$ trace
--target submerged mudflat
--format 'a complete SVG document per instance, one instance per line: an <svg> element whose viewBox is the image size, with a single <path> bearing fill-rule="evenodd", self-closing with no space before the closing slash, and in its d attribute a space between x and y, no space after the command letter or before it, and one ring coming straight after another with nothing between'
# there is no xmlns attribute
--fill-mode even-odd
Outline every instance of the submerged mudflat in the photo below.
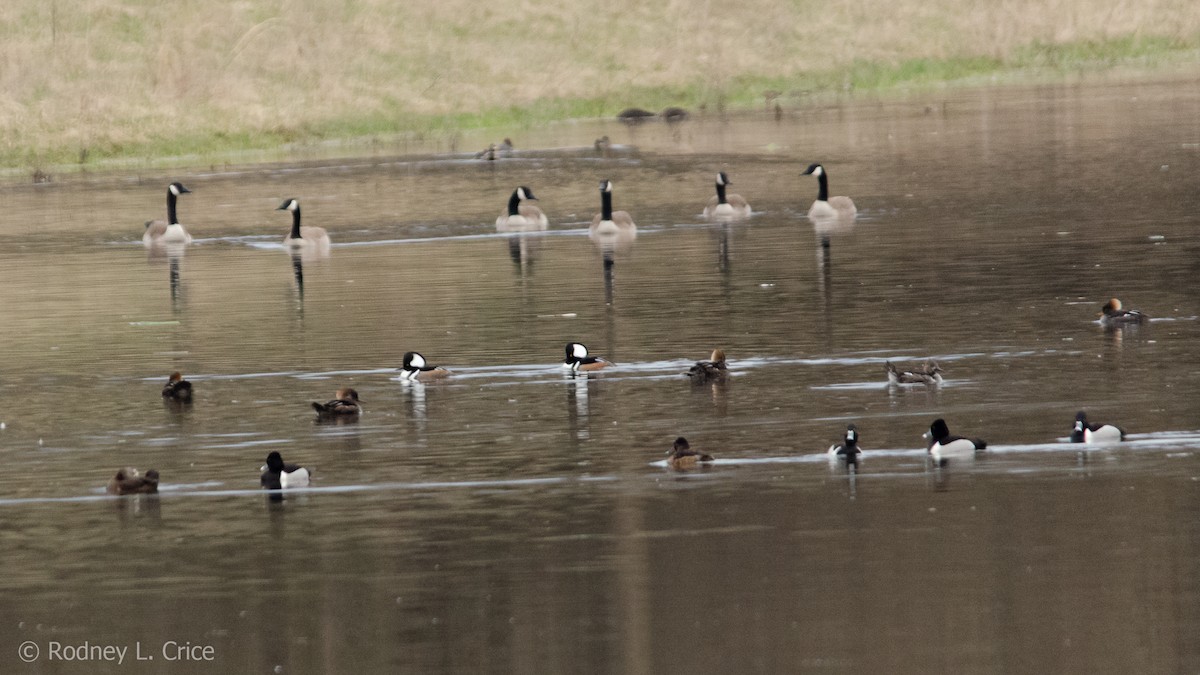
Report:
<svg viewBox="0 0 1200 675"><path fill-rule="evenodd" d="M567 124L515 138L516 154L490 163L461 155L399 156L166 175L113 175L3 191L0 218L0 328L6 355L0 368L0 539L10 564L1 585L12 627L0 633L0 663L22 668L15 650L25 640L157 645L174 640L213 645L221 670L325 670L706 672L1063 670L1184 671L1198 667L1200 610L1195 559L1200 436L1196 221L1200 212L1200 95L1195 87L1166 84L962 91L944 98L854 103L782 119L694 117L681 125ZM143 221L163 217L165 185L176 178L189 186L178 213L197 241L183 249L147 251L140 242ZM920 436L935 417L990 446L977 461L932 470ZM587 236L602 178L614 181L614 203L638 221L637 240L605 248ZM315 468L313 487L272 503L257 490L259 467L270 450ZM855 223L816 227L805 215L818 187L802 170L814 161L828 168L831 193L853 196L860 213ZM305 222L329 230L329 255L289 256L280 244L291 219L274 209L287 196L301 200ZM551 223L544 233L496 233L495 221L516 186L531 185ZM713 224L700 218L721 169L755 209L749 221ZM1130 431L1126 444L1084 451L1065 442L1077 409ZM102 495L109 474L125 464L161 471L160 496L117 499ZM367 411L353 423L316 425L309 401L327 401L340 386L356 387ZM946 371L942 387L886 387L885 361L915 366L930 357ZM718 459L708 471L677 474L657 464L679 434ZM822 455L852 421L860 428L866 460L853 479ZM619 365L594 378L567 378L559 364L570 340ZM1111 331L1095 322L1101 305L1114 295L1154 318L1140 327ZM414 350L455 375L427 386L398 381L402 354ZM729 353L731 376L699 387L682 374L717 346ZM158 389L178 369L196 385L196 403L183 410L162 405ZM623 147L604 156L590 148L602 133Z"/></svg>

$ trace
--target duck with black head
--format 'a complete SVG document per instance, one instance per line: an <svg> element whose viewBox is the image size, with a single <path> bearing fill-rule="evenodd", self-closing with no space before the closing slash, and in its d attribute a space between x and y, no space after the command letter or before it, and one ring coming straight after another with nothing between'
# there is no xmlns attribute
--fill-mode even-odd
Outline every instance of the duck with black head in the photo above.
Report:
<svg viewBox="0 0 1200 675"><path fill-rule="evenodd" d="M266 465L261 468L262 472L260 479L260 484L264 489L277 490L308 486L311 473L309 469L300 465L285 463L278 451L271 451L266 459Z"/></svg>
<svg viewBox="0 0 1200 675"><path fill-rule="evenodd" d="M929 431L923 435L927 442L927 450L932 459L939 464L948 459L974 459L977 451L986 449L988 443L981 439L970 439L960 436L952 435L944 419L939 418L932 423Z"/></svg>
<svg viewBox="0 0 1200 675"><path fill-rule="evenodd" d="M705 467L714 460L713 456L693 450L685 437L677 437L671 449L667 451L667 464L671 469L684 470L699 467Z"/></svg>
<svg viewBox="0 0 1200 675"><path fill-rule="evenodd" d="M600 357L590 355L585 345L577 342L571 342L566 345L563 367L568 369L572 372L590 372L600 370L614 365L613 363Z"/></svg>
<svg viewBox="0 0 1200 675"><path fill-rule="evenodd" d="M1124 441L1126 433L1122 428L1109 424L1090 423L1086 412L1080 410L1076 416L1070 442L1077 443L1113 443Z"/></svg>
<svg viewBox="0 0 1200 675"><path fill-rule="evenodd" d="M424 356L417 352L411 351L404 353L400 378L407 381L427 381L441 379L450 376L452 371L440 366L428 365Z"/></svg>
<svg viewBox="0 0 1200 675"><path fill-rule="evenodd" d="M832 460L844 461L849 464L857 464L860 460L860 456L862 451L858 444L861 438L855 424L848 424L842 442L833 445L828 449L828 454Z"/></svg>

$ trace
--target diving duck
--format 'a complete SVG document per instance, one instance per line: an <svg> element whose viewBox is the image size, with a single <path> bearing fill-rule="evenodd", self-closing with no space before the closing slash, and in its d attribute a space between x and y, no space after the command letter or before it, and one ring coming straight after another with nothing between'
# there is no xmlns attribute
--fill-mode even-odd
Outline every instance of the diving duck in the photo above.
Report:
<svg viewBox="0 0 1200 675"><path fill-rule="evenodd" d="M711 455L699 453L690 449L690 445L684 437L678 437L675 441L671 450L667 451L667 465L675 469L687 469L694 468L702 463L708 463L713 461L714 459Z"/></svg>

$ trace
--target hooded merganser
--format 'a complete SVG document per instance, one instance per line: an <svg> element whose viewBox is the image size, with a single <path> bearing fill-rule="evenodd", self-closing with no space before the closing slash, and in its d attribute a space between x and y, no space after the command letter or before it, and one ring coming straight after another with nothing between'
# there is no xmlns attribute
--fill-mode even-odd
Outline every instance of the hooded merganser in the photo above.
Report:
<svg viewBox="0 0 1200 675"><path fill-rule="evenodd" d="M1102 306L1100 317L1100 324L1107 326L1119 326L1135 324L1141 324L1150 317L1138 310L1127 310L1123 309L1121 301L1116 298L1112 298Z"/></svg>
<svg viewBox="0 0 1200 675"><path fill-rule="evenodd" d="M359 415L362 411L361 402L356 391L352 388L343 388L336 391L335 398L325 403L312 402L312 406L321 416Z"/></svg>
<svg viewBox="0 0 1200 675"><path fill-rule="evenodd" d="M566 345L565 352L566 356L562 367L567 368L574 372L599 370L615 364L600 357L589 356L587 348L582 343L572 342Z"/></svg>
<svg viewBox="0 0 1200 675"><path fill-rule="evenodd" d="M732 185L724 171L718 173L716 181L716 195L710 198L703 212L704 218L745 218L751 215L751 207L745 199L737 194L726 194L726 187Z"/></svg>
<svg viewBox="0 0 1200 675"><path fill-rule="evenodd" d="M1125 431L1119 427L1107 424L1092 424L1088 422L1086 413L1081 411L1076 414L1074 427L1071 436L1071 443L1113 443L1125 440Z"/></svg>
<svg viewBox="0 0 1200 675"><path fill-rule="evenodd" d="M168 185L167 196L167 221L155 220L146 222L143 237L143 244L148 247L165 244L191 244L192 238L179 222L176 213L176 200L182 194L192 192L177 181Z"/></svg>
<svg viewBox="0 0 1200 675"><path fill-rule="evenodd" d="M117 471L115 475L108 483L106 487L106 493L118 495L139 494L153 494L158 492L159 474L157 470L148 470L144 476L139 473L137 469L131 467L127 467Z"/></svg>
<svg viewBox="0 0 1200 675"><path fill-rule="evenodd" d="M963 437L951 435L947 425L943 419L939 418L932 423L930 431L923 435L928 443L928 451L934 460L939 462L945 459L956 459L974 458L976 450L984 450L987 446L986 440L978 439L970 439Z"/></svg>
<svg viewBox="0 0 1200 675"><path fill-rule="evenodd" d="M272 451L267 457L260 480L262 487L266 489L276 490L295 487L303 487L309 485L310 472L307 468L293 464L286 464L278 451Z"/></svg>
<svg viewBox="0 0 1200 675"><path fill-rule="evenodd" d="M719 348L713 351L709 360L704 360L696 362L689 370L687 375L692 378L694 382L700 383L716 379L724 378L728 372L725 353Z"/></svg>
<svg viewBox="0 0 1200 675"><path fill-rule="evenodd" d="M410 351L404 354L401 375L402 380L418 380L425 381L442 378L450 375L452 372L441 366L428 366L424 357L419 353Z"/></svg>
<svg viewBox="0 0 1200 675"><path fill-rule="evenodd" d="M678 437L675 441L671 450L667 451L668 458L667 463L671 468L680 469L684 469L695 468L698 464L711 462L715 459L710 455L701 453L691 450L690 445L684 437Z"/></svg>
<svg viewBox="0 0 1200 675"><path fill-rule="evenodd" d="M813 163L802 175L816 175L819 183L819 193L817 199L812 205L808 212L809 219L836 217L852 219L856 216L857 210L852 200L844 196L837 196L830 198L828 194L828 182L827 173L821 164Z"/></svg>
<svg viewBox="0 0 1200 675"><path fill-rule="evenodd" d="M190 403L193 399L193 390L192 385L189 381L185 380L180 372L175 372L170 375L167 383L163 386L161 394L163 398L182 403Z"/></svg>

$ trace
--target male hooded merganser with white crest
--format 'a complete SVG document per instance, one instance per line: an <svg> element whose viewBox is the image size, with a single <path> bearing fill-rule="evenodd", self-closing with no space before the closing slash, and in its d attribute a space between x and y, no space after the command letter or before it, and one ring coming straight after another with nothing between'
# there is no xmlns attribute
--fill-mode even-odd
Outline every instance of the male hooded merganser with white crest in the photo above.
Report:
<svg viewBox="0 0 1200 675"><path fill-rule="evenodd" d="M563 368L569 368L572 372L589 371L596 371L614 365L613 363L602 358L589 355L586 346L581 343L571 342L566 345L565 352L566 356L563 364Z"/></svg>
<svg viewBox="0 0 1200 675"><path fill-rule="evenodd" d="M848 463L857 463L862 450L858 447L859 435L855 424L848 424L842 443L832 445L827 452L832 458L845 461Z"/></svg>
<svg viewBox="0 0 1200 675"><path fill-rule="evenodd" d="M711 462L715 459L710 455L697 452L691 449L688 441L683 437L678 437L675 441L671 450L667 451L667 463L671 468L680 469L694 468L702 463L706 464Z"/></svg>
<svg viewBox="0 0 1200 675"><path fill-rule="evenodd" d="M110 494L120 495L137 494L153 494L158 492L159 474L157 470L148 470L145 475L141 475L136 468L128 467L117 471L115 475L108 483L105 491Z"/></svg>
<svg viewBox="0 0 1200 675"><path fill-rule="evenodd" d="M262 468L263 472L260 478L261 485L264 489L275 490L308 486L310 478L310 470L299 465L285 463L279 452L273 451L266 457L266 465Z"/></svg>
<svg viewBox="0 0 1200 675"><path fill-rule="evenodd" d="M291 230L283 242L284 246L290 249L327 249L331 244L328 234L324 228L312 226L301 226L301 212L298 200L290 197L275 209L292 212L293 222Z"/></svg>
<svg viewBox="0 0 1200 675"><path fill-rule="evenodd" d="M694 364L689 370L687 374L695 382L704 382L712 380L724 378L728 372L725 353L719 348L713 351L709 360L701 360Z"/></svg>
<svg viewBox="0 0 1200 675"><path fill-rule="evenodd" d="M182 194L192 192L177 181L168 185L167 196L167 221L155 220L146 222L143 237L143 244L148 247L167 244L191 244L192 238L179 222L176 210L177 198Z"/></svg>
<svg viewBox="0 0 1200 675"><path fill-rule="evenodd" d="M931 423L930 431L923 435L928 443L928 452L936 462L940 462L944 459L962 459L973 458L977 450L984 450L987 446L986 440L978 439L969 439L964 437L951 435L945 420L940 418Z"/></svg>
<svg viewBox="0 0 1200 675"><path fill-rule="evenodd" d="M1089 423L1085 412L1081 411L1076 415L1074 427L1071 436L1071 443L1113 443L1125 440L1125 432L1122 428L1108 424L1095 424Z"/></svg>
<svg viewBox="0 0 1200 675"><path fill-rule="evenodd" d="M189 381L185 380L180 372L174 372L169 377L168 382L162 387L162 398L183 403L190 403L193 399L193 392L192 385Z"/></svg>
<svg viewBox="0 0 1200 675"><path fill-rule="evenodd" d="M411 351L404 354L402 368L400 376L402 380L417 381L415 380L425 381L447 377L452 373L444 367L427 365L426 359L420 353Z"/></svg>
<svg viewBox="0 0 1200 675"><path fill-rule="evenodd" d="M528 202L538 200L529 187L521 186L515 189L509 200L507 210L496 219L496 226L499 231L524 231L546 229L548 225L548 219L542 210L536 205Z"/></svg>
<svg viewBox="0 0 1200 675"><path fill-rule="evenodd" d="M884 363L889 385L910 384L940 385L943 383L942 370L936 361L927 360L920 371L901 371L889 361Z"/></svg>
<svg viewBox="0 0 1200 675"><path fill-rule="evenodd" d="M716 181L716 195L710 198L703 212L704 218L745 218L751 216L751 207L745 199L737 194L726 194L726 187L732 185L726 173L722 171L718 173Z"/></svg>
<svg viewBox="0 0 1200 675"><path fill-rule="evenodd" d="M362 413L361 402L356 391L352 388L341 388L336 391L335 398L325 403L312 402L312 406L321 417L328 416L358 415Z"/></svg>
<svg viewBox="0 0 1200 675"><path fill-rule="evenodd" d="M612 211L612 197L613 183L609 180L602 180L600 184L600 190L602 198L602 208L601 213L595 215L590 228L590 233L598 235L632 235L636 233L636 225L628 212L624 211Z"/></svg>
<svg viewBox="0 0 1200 675"><path fill-rule="evenodd" d="M1127 310L1123 309L1121 301L1116 298L1112 298L1102 306L1100 318L1100 323L1105 326L1119 326L1141 324L1150 317L1138 310Z"/></svg>
<svg viewBox="0 0 1200 675"><path fill-rule="evenodd" d="M822 165L814 163L801 175L816 175L819 183L819 192L817 200L813 203L808 212L810 219L835 217L846 218L855 218L857 211L855 205L850 198L843 196L837 196L830 198L828 194L828 182L827 173Z"/></svg>

